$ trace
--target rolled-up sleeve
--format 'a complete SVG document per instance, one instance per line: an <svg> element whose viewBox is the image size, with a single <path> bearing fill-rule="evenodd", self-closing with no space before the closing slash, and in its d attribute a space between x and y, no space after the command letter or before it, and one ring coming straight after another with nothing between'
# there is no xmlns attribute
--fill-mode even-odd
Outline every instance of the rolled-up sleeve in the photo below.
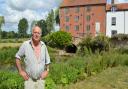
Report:
<svg viewBox="0 0 128 89"><path fill-rule="evenodd" d="M50 61L50 57L46 46L45 51L45 64L50 64L51 62Z"/></svg>
<svg viewBox="0 0 128 89"><path fill-rule="evenodd" d="M23 43L20 47L18 51L15 56L16 58L21 59L22 55L23 57L25 53L25 43Z"/></svg>

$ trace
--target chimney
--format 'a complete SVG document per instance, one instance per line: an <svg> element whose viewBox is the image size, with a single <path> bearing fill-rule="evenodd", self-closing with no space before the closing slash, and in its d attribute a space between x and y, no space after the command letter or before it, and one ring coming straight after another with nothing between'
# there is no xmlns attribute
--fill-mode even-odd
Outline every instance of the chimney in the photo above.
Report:
<svg viewBox="0 0 128 89"><path fill-rule="evenodd" d="M117 4L118 0L111 0L111 11L114 12L117 10L116 2Z"/></svg>
<svg viewBox="0 0 128 89"><path fill-rule="evenodd" d="M116 1L112 0L111 0L111 4L114 5L115 3L114 2Z"/></svg>

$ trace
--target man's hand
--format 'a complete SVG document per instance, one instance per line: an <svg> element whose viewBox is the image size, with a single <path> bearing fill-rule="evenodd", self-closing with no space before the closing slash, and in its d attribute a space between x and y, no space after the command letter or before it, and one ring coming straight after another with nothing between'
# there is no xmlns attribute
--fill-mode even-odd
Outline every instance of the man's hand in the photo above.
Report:
<svg viewBox="0 0 128 89"><path fill-rule="evenodd" d="M29 78L28 74L24 71L22 70L23 71L19 71L19 73L23 78L24 80L28 80Z"/></svg>
<svg viewBox="0 0 128 89"><path fill-rule="evenodd" d="M41 79L45 79L48 75L48 71L44 71L43 73L42 71L41 78Z"/></svg>

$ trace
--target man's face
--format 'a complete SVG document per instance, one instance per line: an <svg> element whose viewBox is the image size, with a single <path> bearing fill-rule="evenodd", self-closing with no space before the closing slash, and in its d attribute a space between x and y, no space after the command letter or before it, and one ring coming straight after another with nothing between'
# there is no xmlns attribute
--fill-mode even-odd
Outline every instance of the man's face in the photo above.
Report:
<svg viewBox="0 0 128 89"><path fill-rule="evenodd" d="M40 41L41 35L41 29L38 27L34 27L32 34L32 39L36 41Z"/></svg>

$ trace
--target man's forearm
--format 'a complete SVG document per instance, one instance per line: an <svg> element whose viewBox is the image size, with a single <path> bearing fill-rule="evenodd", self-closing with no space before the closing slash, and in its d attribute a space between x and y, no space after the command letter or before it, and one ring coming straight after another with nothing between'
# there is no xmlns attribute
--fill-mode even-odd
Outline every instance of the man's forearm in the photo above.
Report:
<svg viewBox="0 0 128 89"><path fill-rule="evenodd" d="M23 70L19 59L16 59L16 66L18 70L20 75L25 79L23 80L28 80L29 78L28 74Z"/></svg>
<svg viewBox="0 0 128 89"><path fill-rule="evenodd" d="M19 72L23 70L21 64L20 60L18 59L16 59L16 66Z"/></svg>

